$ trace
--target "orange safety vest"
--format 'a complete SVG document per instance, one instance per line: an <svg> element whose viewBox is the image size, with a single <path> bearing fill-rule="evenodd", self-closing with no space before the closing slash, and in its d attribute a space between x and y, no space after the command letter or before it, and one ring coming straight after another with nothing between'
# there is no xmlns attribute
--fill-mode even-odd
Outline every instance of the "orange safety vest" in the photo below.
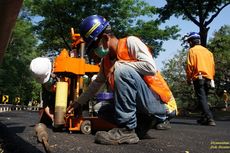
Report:
<svg viewBox="0 0 230 153"><path fill-rule="evenodd" d="M170 111L176 110L177 108L175 100L170 89L162 76L158 70L157 73L153 76L144 76L143 78L144 80L152 91L159 95L161 99L164 103L168 105ZM127 38L124 38L119 40L117 50L117 56L118 60L135 61L137 61L137 59L134 59L129 56L127 44ZM110 70L114 63L111 62L109 57L108 55L103 58L103 65L104 73L112 89L113 89L114 85L114 80L112 76L107 74L112 73L111 70Z"/></svg>

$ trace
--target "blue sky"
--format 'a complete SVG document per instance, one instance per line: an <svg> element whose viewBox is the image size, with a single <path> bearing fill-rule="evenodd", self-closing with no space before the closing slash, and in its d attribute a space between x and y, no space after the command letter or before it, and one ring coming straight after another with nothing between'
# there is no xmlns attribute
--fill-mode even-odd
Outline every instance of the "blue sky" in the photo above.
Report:
<svg viewBox="0 0 230 153"><path fill-rule="evenodd" d="M159 69L162 69L163 67L163 63L161 62L171 59L178 51L178 50L182 49L181 44L182 43L178 40L170 40L164 42L163 47L165 50L165 52L161 52L159 56L156 58L156 62ZM208 39L210 39L213 35L214 32L219 30L221 26L226 25L230 25L230 17L229 19L230 11L230 6L228 6L224 8L220 13L213 21L209 26L210 28L208 35ZM171 17L165 24L161 26L162 28L167 25L168 26L179 25L179 27L181 30L179 33L182 35L192 31L199 32L199 28L192 22L183 20L180 18ZM165 0L142 0L149 3L150 5L159 7L164 6L165 2L166 4Z"/></svg>

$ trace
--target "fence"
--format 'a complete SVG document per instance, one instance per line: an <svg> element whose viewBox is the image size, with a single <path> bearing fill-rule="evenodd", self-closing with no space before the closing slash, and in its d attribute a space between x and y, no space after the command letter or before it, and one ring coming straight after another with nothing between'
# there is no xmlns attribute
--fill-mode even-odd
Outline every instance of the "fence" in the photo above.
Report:
<svg viewBox="0 0 230 153"><path fill-rule="evenodd" d="M0 112L15 111L25 110L32 111L38 111L39 109L39 107L35 106L25 106L19 105L5 104L0 104Z"/></svg>

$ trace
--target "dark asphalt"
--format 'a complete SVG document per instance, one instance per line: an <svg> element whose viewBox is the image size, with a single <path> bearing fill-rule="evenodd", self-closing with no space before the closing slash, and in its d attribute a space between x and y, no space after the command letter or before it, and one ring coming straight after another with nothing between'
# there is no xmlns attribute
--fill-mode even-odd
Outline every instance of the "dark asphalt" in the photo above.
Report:
<svg viewBox="0 0 230 153"><path fill-rule="evenodd" d="M94 143L94 135L86 135L78 133L74 133L70 134L66 131L62 132L54 132L50 129L48 130L49 136L49 143L53 153L79 153L77 152L86 153L133 153L210 153L230 153L230 116L224 118L220 118L216 122L217 126L213 127L196 125L196 118L176 118L171 121L172 129L164 131L161 131L153 129L150 130L150 134L156 139L142 140L137 144L133 145L117 145L113 146L109 145L100 145ZM38 112L15 111L10 112L0 113L0 153L2 149L6 153L45 153L43 146L37 142L37 138L35 137L34 126L38 120Z"/></svg>

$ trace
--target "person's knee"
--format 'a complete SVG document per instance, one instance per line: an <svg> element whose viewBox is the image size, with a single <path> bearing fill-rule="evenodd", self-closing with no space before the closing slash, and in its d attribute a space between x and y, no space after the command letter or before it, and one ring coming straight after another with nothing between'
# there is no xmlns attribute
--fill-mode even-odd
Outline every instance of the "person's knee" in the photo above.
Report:
<svg viewBox="0 0 230 153"><path fill-rule="evenodd" d="M129 66L123 65L121 66L116 68L114 72L116 76L117 75L122 76L124 75L127 75L129 71L130 67L129 69Z"/></svg>
<svg viewBox="0 0 230 153"><path fill-rule="evenodd" d="M132 78L133 75L134 77L136 73L137 75L137 73L134 68L131 67L127 65L124 65L120 66L121 67L115 69L114 73L115 79L118 78Z"/></svg>

